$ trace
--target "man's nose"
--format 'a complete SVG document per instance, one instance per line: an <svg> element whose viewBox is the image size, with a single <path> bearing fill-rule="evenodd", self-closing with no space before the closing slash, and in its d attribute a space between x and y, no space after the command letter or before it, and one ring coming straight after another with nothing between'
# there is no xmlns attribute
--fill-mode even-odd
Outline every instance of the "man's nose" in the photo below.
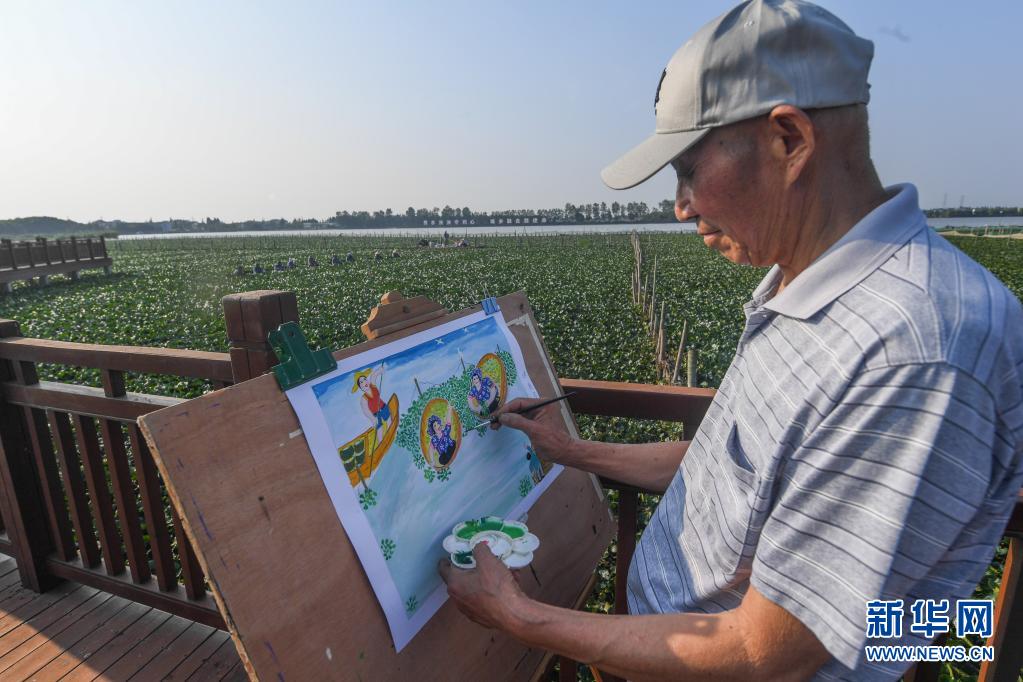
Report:
<svg viewBox="0 0 1023 682"><path fill-rule="evenodd" d="M691 201L681 191L675 202L674 210L676 218L679 222L683 222L694 219L699 214L693 209Z"/></svg>

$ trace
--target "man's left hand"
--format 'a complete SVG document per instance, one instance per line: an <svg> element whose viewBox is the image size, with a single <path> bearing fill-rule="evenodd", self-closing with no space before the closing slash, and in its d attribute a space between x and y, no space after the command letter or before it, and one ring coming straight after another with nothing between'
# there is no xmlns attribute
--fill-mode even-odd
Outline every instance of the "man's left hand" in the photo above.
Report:
<svg viewBox="0 0 1023 682"><path fill-rule="evenodd" d="M462 613L475 622L486 627L508 630L514 618L522 612L520 607L528 598L522 591L513 574L490 550L485 543L480 543L472 550L477 568L468 570L454 567L448 559L441 560L437 570L447 585L448 594Z"/></svg>

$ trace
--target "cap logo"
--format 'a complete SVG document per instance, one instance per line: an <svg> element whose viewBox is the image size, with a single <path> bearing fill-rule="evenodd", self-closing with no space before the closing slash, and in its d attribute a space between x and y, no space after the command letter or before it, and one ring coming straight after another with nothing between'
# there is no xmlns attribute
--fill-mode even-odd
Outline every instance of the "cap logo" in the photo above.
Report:
<svg viewBox="0 0 1023 682"><path fill-rule="evenodd" d="M659 101L659 96L663 82L666 76L667 71L666 67L662 72L655 94L654 106L656 115L657 105Z"/></svg>

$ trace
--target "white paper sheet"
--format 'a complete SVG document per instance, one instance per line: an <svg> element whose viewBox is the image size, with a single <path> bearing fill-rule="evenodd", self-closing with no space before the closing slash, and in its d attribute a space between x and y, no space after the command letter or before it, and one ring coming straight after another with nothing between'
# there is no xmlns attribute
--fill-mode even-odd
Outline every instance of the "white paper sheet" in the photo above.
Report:
<svg viewBox="0 0 1023 682"><path fill-rule="evenodd" d="M448 595L435 566L446 555L440 543L457 522L488 515L520 519L559 473L561 466L540 465L524 434L513 429L470 428L486 418L488 410L517 397L537 397L519 347L500 312L490 316L480 312L339 361L336 371L288 391L322 478L338 516L357 553L387 619L396 650L400 651L444 603Z"/></svg>

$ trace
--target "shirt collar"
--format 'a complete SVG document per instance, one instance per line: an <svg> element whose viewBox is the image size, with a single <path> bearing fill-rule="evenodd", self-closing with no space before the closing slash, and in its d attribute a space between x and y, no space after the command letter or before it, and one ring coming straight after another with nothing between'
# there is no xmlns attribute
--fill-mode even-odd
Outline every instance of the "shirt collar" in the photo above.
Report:
<svg viewBox="0 0 1023 682"><path fill-rule="evenodd" d="M911 184L900 184L885 188L891 198L870 212L792 281L780 294L770 298L783 277L779 266L772 267L755 291L748 306L755 308L763 307L783 315L799 319L807 319L844 293L858 284L890 258L892 254L926 226L926 219L919 207L917 189Z"/></svg>

